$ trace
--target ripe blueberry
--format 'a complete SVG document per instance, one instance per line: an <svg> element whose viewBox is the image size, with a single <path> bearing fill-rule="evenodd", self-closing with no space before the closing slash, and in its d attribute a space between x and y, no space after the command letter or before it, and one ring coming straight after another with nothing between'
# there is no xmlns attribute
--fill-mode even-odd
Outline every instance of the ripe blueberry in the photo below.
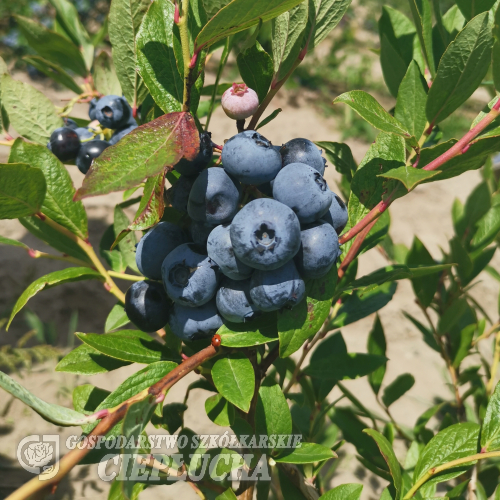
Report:
<svg viewBox="0 0 500 500"><path fill-rule="evenodd" d="M220 279L220 273L217 265L210 260L201 247L191 243L187 243L179 246L170 252L162 263L162 277L165 288L169 297L176 303L190 307L197 307L206 303L212 299L216 293Z"/></svg>
<svg viewBox="0 0 500 500"><path fill-rule="evenodd" d="M102 127L112 129L119 129L131 124L129 123L131 119L133 120L131 109L125 98L114 95L107 95L98 100L95 106L95 119L98 120Z"/></svg>
<svg viewBox="0 0 500 500"><path fill-rule="evenodd" d="M217 330L223 325L223 321L218 313L214 299L205 304L195 308L183 306L179 304L174 304L169 320L169 325L173 333L182 340L189 341L212 337Z"/></svg>
<svg viewBox="0 0 500 500"><path fill-rule="evenodd" d="M139 329L146 332L153 332L164 327L168 321L171 304L168 300L162 285L160 283L144 281L137 281L127 291L125 297L125 311L130 321Z"/></svg>
<svg viewBox="0 0 500 500"><path fill-rule="evenodd" d="M213 229L208 237L207 244L207 252L209 257L219 266L222 273L226 276L234 280L244 280L251 276L253 269L242 262L235 256L230 237L230 225L219 225Z"/></svg>
<svg viewBox="0 0 500 500"><path fill-rule="evenodd" d="M281 309L285 307L292 308L305 297L305 284L299 274L293 261L289 261L283 266L272 271L265 271L257 270L252 276L250 283L250 296L255 306L262 311L268 312Z"/></svg>
<svg viewBox="0 0 500 500"><path fill-rule="evenodd" d="M324 220L334 227L334 228L339 236L348 222L348 212L347 208L345 204L339 196L332 192L333 198L329 210L326 214L322 216L322 220Z"/></svg>
<svg viewBox="0 0 500 500"><path fill-rule="evenodd" d="M115 131L112 136L109 142L112 146L113 145L120 141L123 137L131 132L135 129L137 128L137 124L133 123L135 124L130 124L125 127Z"/></svg>
<svg viewBox="0 0 500 500"><path fill-rule="evenodd" d="M305 226L301 232L301 247L294 259L297 268L300 274L303 278L310 279L320 278L327 274L336 261L340 253L338 238L337 234L332 226L323 220L321 220L310 225Z"/></svg>
<svg viewBox="0 0 500 500"><path fill-rule="evenodd" d="M168 194L169 200L173 208L183 213L187 213L187 208L189 196L191 190L195 180L195 178L181 175L175 184L168 190Z"/></svg>
<svg viewBox="0 0 500 500"><path fill-rule="evenodd" d="M300 224L294 212L288 207L273 199L256 199L244 206L234 218L230 228L230 236L235 255L245 264L256 269L269 270L278 268L293 258L300 248Z"/></svg>
<svg viewBox="0 0 500 500"><path fill-rule="evenodd" d="M273 180L282 167L282 163L281 156L268 140L257 132L248 130L240 133L234 136L227 141L223 148L221 157L224 169L244 184L259 185Z"/></svg>
<svg viewBox="0 0 500 500"><path fill-rule="evenodd" d="M183 158L173 167L181 174L187 176L191 176L199 174L204 169L205 169L212 159L213 154L213 150L211 138L211 134L207 132L200 133L200 148L198 153L194 160L189 161Z"/></svg>
<svg viewBox="0 0 500 500"><path fill-rule="evenodd" d="M191 190L188 202L188 214L193 220L214 225L231 221L238 209L238 205L240 197L240 186L238 182L233 179L221 168L217 167L213 167L205 170L198 176Z"/></svg>
<svg viewBox="0 0 500 500"><path fill-rule="evenodd" d="M333 196L324 179L318 171L307 165L299 163L294 163L288 165L281 170L274 181L273 186L273 195L275 199L291 208L296 214L301 223L310 223L322 217L328 210L332 202Z"/></svg>
<svg viewBox="0 0 500 500"><path fill-rule="evenodd" d="M76 159L76 164L78 168L83 174L87 173L91 165L93 160L99 156L110 144L106 141L102 140L91 140L83 143L79 151L78 155Z"/></svg>
<svg viewBox="0 0 500 500"><path fill-rule="evenodd" d="M294 163L302 163L308 165L318 171L322 175L324 175L326 160L322 157L320 149L312 142L307 139L298 138L290 141L283 145L280 152L283 160L283 166L284 166Z"/></svg>
<svg viewBox="0 0 500 500"><path fill-rule="evenodd" d="M57 158L62 161L66 161L75 159L81 146L80 140L76 131L68 127L62 127L55 130L51 135L48 147Z"/></svg>
<svg viewBox="0 0 500 500"><path fill-rule="evenodd" d="M192 241L196 244L202 246L206 248L207 238L214 228L213 224L212 226L202 222L192 221L190 228L190 233Z"/></svg>
<svg viewBox="0 0 500 500"><path fill-rule="evenodd" d="M74 129L77 134L78 135L81 142L92 139L94 135L88 128L84 127L79 127L75 129Z"/></svg>
<svg viewBox="0 0 500 500"><path fill-rule="evenodd" d="M144 276L151 279L158 280L162 280L162 264L166 256L177 247L188 241L186 236L179 226L169 222L160 222L145 234L139 242L136 251L136 263L139 270Z"/></svg>
<svg viewBox="0 0 500 500"><path fill-rule="evenodd" d="M80 127L78 125L73 119L65 117L63 118L64 126L72 129L75 130Z"/></svg>
<svg viewBox="0 0 500 500"><path fill-rule="evenodd" d="M259 104L259 100L256 92L243 83L239 84L233 82L233 85L223 93L221 100L222 107L227 116L235 120L243 120L253 115L257 111Z"/></svg>
<svg viewBox="0 0 500 500"><path fill-rule="evenodd" d="M259 314L260 311L254 306L249 294L250 290L250 280L236 281L229 278L225 277L216 295L216 303L220 314L228 321L235 323L241 323L249 321Z"/></svg>
<svg viewBox="0 0 500 500"><path fill-rule="evenodd" d="M96 120L96 108L98 100L98 99L94 97L90 102L89 105L89 117L91 121Z"/></svg>

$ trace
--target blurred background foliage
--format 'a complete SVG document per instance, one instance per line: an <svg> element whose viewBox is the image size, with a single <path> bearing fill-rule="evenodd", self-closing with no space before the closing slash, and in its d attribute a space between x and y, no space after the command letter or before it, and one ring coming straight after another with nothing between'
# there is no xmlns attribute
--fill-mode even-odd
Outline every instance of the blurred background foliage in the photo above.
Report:
<svg viewBox="0 0 500 500"><path fill-rule="evenodd" d="M366 90L372 94L390 110L394 102L387 89L380 69L378 52L379 48L378 22L384 6L389 6L400 10L411 18L408 0L359 0L353 2L342 22L342 29L336 30L331 37L320 49L309 55L287 83L289 102L294 105L294 96L300 91L303 95L310 96L309 102L323 114L342 120L342 140L353 138L370 143L375 139L376 131L347 107L335 107L330 104L336 96L353 88ZM42 74L22 60L22 56L33 53L16 26L14 15L18 14L37 20L50 28L55 16L55 11L48 0L18 0L0 2L0 54L16 69L27 70L33 79L44 78ZM97 35L106 22L110 0L75 0L74 3L85 26L91 35ZM477 110L475 106L468 109L466 104L463 110L441 125L444 140L462 134L468 127ZM268 22L261 27L258 39L265 49L270 51L271 26ZM230 62L224 75L226 82L237 77L237 67ZM443 14L454 4L453 0L434 0L438 2ZM216 60L206 68L216 68ZM110 46L106 36L101 43ZM245 37L241 36L241 45L243 44Z"/></svg>

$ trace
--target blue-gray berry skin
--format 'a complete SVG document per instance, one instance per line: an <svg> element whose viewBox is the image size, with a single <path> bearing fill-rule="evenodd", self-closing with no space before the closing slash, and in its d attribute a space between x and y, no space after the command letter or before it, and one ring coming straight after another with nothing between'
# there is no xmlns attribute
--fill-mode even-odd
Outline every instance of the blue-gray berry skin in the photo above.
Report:
<svg viewBox="0 0 500 500"><path fill-rule="evenodd" d="M94 97L90 102L89 105L89 117L92 121L96 119L96 108L98 101L98 99Z"/></svg>
<svg viewBox="0 0 500 500"><path fill-rule="evenodd" d="M187 210L189 195L193 185L196 178L181 175L175 184L169 189L168 193L170 202L173 208L183 213L187 213Z"/></svg>
<svg viewBox="0 0 500 500"><path fill-rule="evenodd" d="M160 222L146 233L138 243L136 251L136 263L139 270L144 276L151 279L158 280L162 280L162 265L165 258L169 253L179 246L188 242L188 238L179 226L169 222Z"/></svg>
<svg viewBox="0 0 500 500"><path fill-rule="evenodd" d="M348 222L348 211L347 207L340 197L332 191L333 199L329 209L327 213L322 216L322 220L324 220L330 224L336 231L339 236Z"/></svg>
<svg viewBox="0 0 500 500"><path fill-rule="evenodd" d="M200 133L200 149L194 160L190 161L183 158L173 167L181 174L187 176L194 176L198 174L207 167L211 160L213 155L213 150L211 138L211 134L207 132Z"/></svg>
<svg viewBox="0 0 500 500"><path fill-rule="evenodd" d="M71 118L63 117L64 126L72 129L75 130L79 128L78 124L72 119Z"/></svg>
<svg viewBox="0 0 500 500"><path fill-rule="evenodd" d="M213 229L208 238L207 243L207 252L209 257L219 266L222 273L226 276L234 280L245 280L251 276L253 269L242 262L235 256L230 237L230 225L219 225Z"/></svg>
<svg viewBox="0 0 500 500"><path fill-rule="evenodd" d="M268 140L257 132L253 131L244 131L234 136L226 142L223 148L221 157L223 166L225 170L239 180L242 184L259 185L270 181L275 178L282 166L281 156Z"/></svg>
<svg viewBox="0 0 500 500"><path fill-rule="evenodd" d="M220 314L228 321L235 323L243 323L249 321L261 313L253 304L250 294L250 280L236 281L226 277L222 281L221 286L218 291L216 297L217 308Z"/></svg>
<svg viewBox="0 0 500 500"><path fill-rule="evenodd" d="M302 138L298 138L290 141L283 145L280 151L282 157L283 165L284 166L294 163L302 163L308 165L318 171L322 175L324 175L326 161L322 156L321 151L314 143L307 139Z"/></svg>
<svg viewBox="0 0 500 500"><path fill-rule="evenodd" d="M84 127L78 127L74 129L81 141L92 139L94 135L88 128Z"/></svg>
<svg viewBox="0 0 500 500"><path fill-rule="evenodd" d="M125 297L125 311L130 321L138 328L143 331L151 333L162 328L167 324L172 304L169 302L161 283L142 281L137 281L127 291Z"/></svg>
<svg viewBox="0 0 500 500"><path fill-rule="evenodd" d="M107 95L98 100L93 113L96 119L98 120L102 127L112 129L119 129L129 124L132 117L132 110L124 97L113 95Z"/></svg>
<svg viewBox="0 0 500 500"><path fill-rule="evenodd" d="M189 229L192 241L196 244L202 246L206 248L207 240L210 234L214 228L214 226L206 224L202 222L193 221Z"/></svg>
<svg viewBox="0 0 500 500"><path fill-rule="evenodd" d="M215 225L231 221L237 211L241 193L241 187L238 182L229 176L224 169L218 167L214 167L205 170L198 176L191 190L188 202L188 214L193 220L210 224Z"/></svg>
<svg viewBox="0 0 500 500"><path fill-rule="evenodd" d="M78 153L76 160L76 164L78 168L83 174L87 173L94 159L100 156L100 155L106 148L110 146L109 142L103 140L95 139L90 141L82 143L81 147Z"/></svg>
<svg viewBox="0 0 500 500"><path fill-rule="evenodd" d="M326 275L337 260L340 253L338 237L336 232L332 226L322 220L304 227L301 233L301 247L294 259L297 268L300 274L303 278L310 279L320 278Z"/></svg>
<svg viewBox="0 0 500 500"><path fill-rule="evenodd" d="M189 307L198 307L208 302L215 296L220 280L220 272L217 265L209 258L201 247L191 243L187 243L179 246L169 253L163 262L162 267L162 279L168 295L174 302Z"/></svg>
<svg viewBox="0 0 500 500"><path fill-rule="evenodd" d="M122 138L137 128L137 124L133 123L135 124L130 124L128 125L124 128L116 130L109 141L111 145L113 145L120 141Z"/></svg>
<svg viewBox="0 0 500 500"><path fill-rule="evenodd" d="M294 212L288 207L273 199L256 199L247 204L238 212L230 226L230 236L235 255L245 264L253 268L263 270L271 270L276 269L292 259L298 251L300 246L300 223Z"/></svg>
<svg viewBox="0 0 500 500"><path fill-rule="evenodd" d="M305 294L305 284L299 274L293 261L290 261L283 266L272 271L255 271L250 282L250 296L255 307L265 312L275 311L284 308L292 308L304 298Z"/></svg>
<svg viewBox="0 0 500 500"><path fill-rule="evenodd" d="M223 321L216 308L215 299L197 308L187 307L175 303L169 319L169 324L170 328L175 335L185 341L193 341L212 337L223 324Z"/></svg>
<svg viewBox="0 0 500 500"><path fill-rule="evenodd" d="M275 199L289 207L295 212L298 218L301 223L311 223L321 218L328 210L332 202L333 196L324 179L318 171L307 165L300 163L294 163L288 165L281 170L274 181L273 186L273 195Z"/></svg>

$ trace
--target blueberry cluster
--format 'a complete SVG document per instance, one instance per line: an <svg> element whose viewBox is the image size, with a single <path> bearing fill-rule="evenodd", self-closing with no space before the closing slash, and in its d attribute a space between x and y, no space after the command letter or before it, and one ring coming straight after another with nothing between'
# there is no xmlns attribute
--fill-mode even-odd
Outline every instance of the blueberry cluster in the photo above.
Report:
<svg viewBox="0 0 500 500"><path fill-rule="evenodd" d="M89 104L89 116L92 122L97 121L101 126L101 132L92 126L86 127L79 127L75 121L69 118L65 118L65 126L57 129L52 133L47 147L53 152L56 157L62 161L76 161L76 165L82 173L87 174L93 160L99 156L108 146L116 144L123 137L137 127L131 108L123 96L108 95L99 99L95 98ZM106 128L114 131L109 141L104 140L104 135L100 133Z"/></svg>
<svg viewBox="0 0 500 500"><path fill-rule="evenodd" d="M263 313L293 307L305 297L305 280L324 277L336 262L340 254L338 235L347 224L347 209L341 199L331 191L323 177L326 162L318 148L308 139L295 139L278 148L257 132L248 130L240 133L228 140L221 151L222 167L212 166L208 169L213 150L210 135L205 133L200 135L200 152L194 161L182 160L174 167L181 175L168 194L173 207L189 216L189 232L170 222L160 222L143 237L137 246L136 257L137 266L147 280L134 283L127 292L125 309L130 320L140 329L151 332L160 329L168 323L174 334L184 340L194 340L211 336L225 322L244 323Z"/></svg>

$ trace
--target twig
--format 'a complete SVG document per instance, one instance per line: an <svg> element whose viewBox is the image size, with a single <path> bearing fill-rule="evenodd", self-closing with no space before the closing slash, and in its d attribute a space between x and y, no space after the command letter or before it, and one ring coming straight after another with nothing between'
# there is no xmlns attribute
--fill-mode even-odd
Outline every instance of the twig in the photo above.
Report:
<svg viewBox="0 0 500 500"><path fill-rule="evenodd" d="M107 414L78 446L65 455L59 462L57 473L52 477L44 480L39 476L35 477L8 496L6 500L24 500L42 492L50 492L85 456L92 448L92 442L95 437L106 435L118 422L122 420L131 404L150 397L158 402L162 401L167 391L177 382L200 365L215 356L218 352L216 348L211 345L192 356L180 364L158 382L125 401L116 407L108 410ZM49 475L44 473L40 476Z"/></svg>
<svg viewBox="0 0 500 500"><path fill-rule="evenodd" d="M500 321L496 321L498 322L493 325L485 332L475 340L473 340L472 345L473 347L479 343L480 341L488 338L493 334L497 332L500 328Z"/></svg>

